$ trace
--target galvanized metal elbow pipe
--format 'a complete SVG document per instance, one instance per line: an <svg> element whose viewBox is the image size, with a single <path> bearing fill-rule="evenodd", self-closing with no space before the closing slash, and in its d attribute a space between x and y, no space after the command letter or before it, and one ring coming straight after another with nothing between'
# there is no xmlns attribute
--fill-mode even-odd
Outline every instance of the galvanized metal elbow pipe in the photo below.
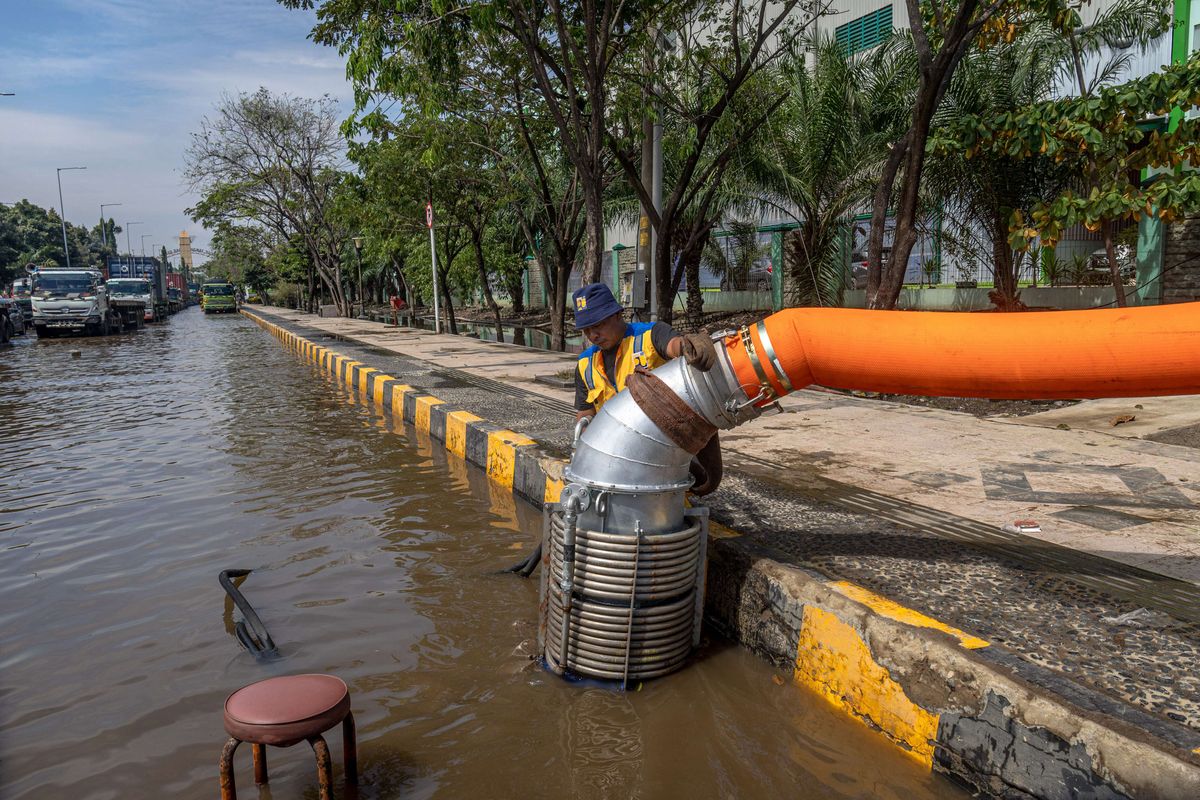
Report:
<svg viewBox="0 0 1200 800"><path fill-rule="evenodd" d="M680 667L699 640L707 532L707 510L685 508L684 495L693 482L689 470L691 453L673 441L626 390L607 402L589 424L577 427L574 455L564 475L568 482L559 503L548 506L543 543L542 616L538 635L548 667L561 674L566 671L623 682L660 676ZM706 425L726 430L760 414L739 384L724 347L717 343L718 363L708 372L701 372L677 358L652 373Z"/></svg>

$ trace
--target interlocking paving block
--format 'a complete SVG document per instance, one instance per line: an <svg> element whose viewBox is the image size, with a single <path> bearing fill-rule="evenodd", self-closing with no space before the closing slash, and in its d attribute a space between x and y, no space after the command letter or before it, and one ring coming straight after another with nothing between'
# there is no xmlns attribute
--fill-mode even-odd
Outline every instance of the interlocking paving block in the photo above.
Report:
<svg viewBox="0 0 1200 800"><path fill-rule="evenodd" d="M1092 506L1076 506L1053 512L1049 515L1107 531L1116 531L1151 522L1151 520L1121 511Z"/></svg>
<svg viewBox="0 0 1200 800"><path fill-rule="evenodd" d="M1067 505L1117 505L1131 507L1162 508L1192 508L1194 503L1175 487L1156 469L1149 467L1036 463L984 466L981 471L985 493L989 499L1022 502ZM1031 483L1029 475L1057 477L1068 487L1073 478L1112 479L1127 491L1056 491L1052 489L1037 490ZM1038 480L1040 484L1053 485L1053 481Z"/></svg>

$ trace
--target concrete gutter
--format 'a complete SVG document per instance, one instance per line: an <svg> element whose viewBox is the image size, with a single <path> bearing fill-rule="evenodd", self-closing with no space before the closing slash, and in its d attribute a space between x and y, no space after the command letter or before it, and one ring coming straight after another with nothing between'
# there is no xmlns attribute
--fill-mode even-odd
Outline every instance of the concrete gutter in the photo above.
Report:
<svg viewBox="0 0 1200 800"><path fill-rule="evenodd" d="M1007 798L1200 798L1200 733L1129 706L1025 663L988 642L845 581L836 581L773 559L769 551L716 524L711 542L706 602L707 619L736 640L791 674L794 683L814 692L879 733L922 764L962 780L985 796ZM411 387L365 363L351 359L272 321L265 312L241 312L278 338L284 346L370 399L379 409L444 443L446 449L484 470L491 480L537 506L558 499L564 462L545 453L534 440Z"/></svg>

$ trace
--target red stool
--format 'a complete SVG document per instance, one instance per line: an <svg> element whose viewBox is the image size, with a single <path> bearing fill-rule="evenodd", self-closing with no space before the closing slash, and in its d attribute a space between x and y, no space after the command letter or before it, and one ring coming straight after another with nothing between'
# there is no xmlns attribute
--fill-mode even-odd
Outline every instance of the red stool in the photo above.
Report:
<svg viewBox="0 0 1200 800"><path fill-rule="evenodd" d="M333 675L307 674L272 678L243 687L230 695L224 704L224 726L231 738L225 743L220 762L221 800L237 800L232 758L241 742L252 743L256 786L266 784L268 780L265 746L288 747L307 740L316 755L320 800L332 800L332 770L329 749L321 734L342 723L345 778L348 784L357 784L357 764L355 727L347 684Z"/></svg>

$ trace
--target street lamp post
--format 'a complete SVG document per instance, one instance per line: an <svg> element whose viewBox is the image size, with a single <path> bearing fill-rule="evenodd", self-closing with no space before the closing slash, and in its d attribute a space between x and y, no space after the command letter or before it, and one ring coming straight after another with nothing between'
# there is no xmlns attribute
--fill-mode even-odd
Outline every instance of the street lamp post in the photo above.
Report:
<svg viewBox="0 0 1200 800"><path fill-rule="evenodd" d="M66 263L66 268L70 268L69 246L68 247L63 199L61 184L61 172L68 170L87 170L86 166L56 168L56 174L60 204L60 219L62 226L62 231L64 247L64 252Z"/></svg>
<svg viewBox="0 0 1200 800"><path fill-rule="evenodd" d="M133 265L133 255L130 238L130 229L133 225L144 224L142 221L134 221L132 222L127 222L125 226L125 231L127 235L127 251L129 255L129 277L135 277Z"/></svg>
<svg viewBox="0 0 1200 800"><path fill-rule="evenodd" d="M352 240L356 253L358 292L358 296L360 307L360 317L365 317L365 298L363 292L363 286L361 266L361 252L364 240L362 236L355 236Z"/></svg>

